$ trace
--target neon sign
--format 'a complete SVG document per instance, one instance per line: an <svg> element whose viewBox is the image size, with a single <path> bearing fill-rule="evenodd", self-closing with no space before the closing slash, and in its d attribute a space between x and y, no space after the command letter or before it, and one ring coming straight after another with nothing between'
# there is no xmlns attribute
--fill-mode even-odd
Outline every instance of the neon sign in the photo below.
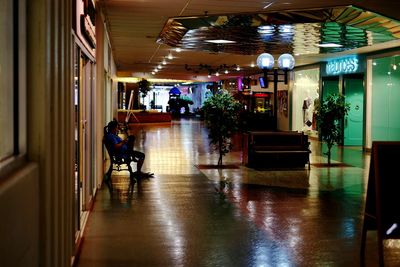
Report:
<svg viewBox="0 0 400 267"><path fill-rule="evenodd" d="M356 73L359 67L359 61L357 57L350 57L346 58L329 61L326 65L326 74L329 75L338 75L343 74Z"/></svg>

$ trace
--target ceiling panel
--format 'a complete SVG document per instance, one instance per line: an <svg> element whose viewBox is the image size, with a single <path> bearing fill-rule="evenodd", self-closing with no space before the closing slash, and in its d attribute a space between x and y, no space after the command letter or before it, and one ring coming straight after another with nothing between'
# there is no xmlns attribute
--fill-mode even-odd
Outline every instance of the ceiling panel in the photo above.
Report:
<svg viewBox="0 0 400 267"><path fill-rule="evenodd" d="M256 55L242 55L238 56L218 49L205 51L184 51L180 53L175 52L171 46L156 41L158 37L169 18L188 16L197 16L217 14L243 14L279 11L283 16L287 16L289 11L310 8L329 7L352 4L370 10L375 10L391 18L399 18L398 10L400 9L399 1L390 1L386 0L378 1L369 0L361 1L326 0L322 1L308 0L279 0L273 1L263 0L259 1L245 0L173 0L169 1L161 0L106 0L96 2L104 13L114 56L119 73L126 75L138 75L149 78L153 77L151 72L170 52L176 57L172 60L168 60L167 66L157 73L154 77L163 78L191 79L195 76L202 76L187 70L184 65L197 66L204 64L217 66L222 64L243 66L242 71L248 72L255 71L249 65L255 61ZM306 50L307 44L301 44L301 40L314 40L315 36L316 26L306 24L303 33L294 35L287 43L282 42L283 48L290 46L296 41L298 49ZM312 54L312 53L296 57L296 65L309 64L318 61L333 55ZM389 41L377 33L381 29L382 22L378 18L375 25L369 22L368 27L374 28L375 35L373 40ZM396 27L396 21L387 20L385 28L392 28L392 34L397 38L399 31ZM359 42L361 33L353 32L352 37L347 40L352 44ZM374 51L382 45L374 45L367 48L359 48L358 51ZM254 40L243 38L242 42L244 47L253 44ZM399 46L395 41L385 43L388 47ZM332 32L331 28L326 28L327 33ZM365 22L357 22L359 27ZM339 54L348 54L348 50ZM290 13L292 17L296 13ZM346 30L351 32L352 28ZM260 52L256 49L254 53ZM352 19L345 16L345 19Z"/></svg>

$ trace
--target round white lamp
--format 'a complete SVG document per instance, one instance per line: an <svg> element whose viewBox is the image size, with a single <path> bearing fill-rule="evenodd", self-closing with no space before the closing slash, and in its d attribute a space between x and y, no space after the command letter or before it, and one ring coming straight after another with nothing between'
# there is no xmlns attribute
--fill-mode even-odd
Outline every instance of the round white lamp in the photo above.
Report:
<svg viewBox="0 0 400 267"><path fill-rule="evenodd" d="M293 56L290 54L282 54L278 59L278 65L279 69L286 70L291 70L293 69L295 64L295 60Z"/></svg>
<svg viewBox="0 0 400 267"><path fill-rule="evenodd" d="M271 54L267 53L263 53L259 55L257 59L257 66L261 69L265 70L269 70L273 68L274 66L274 58Z"/></svg>

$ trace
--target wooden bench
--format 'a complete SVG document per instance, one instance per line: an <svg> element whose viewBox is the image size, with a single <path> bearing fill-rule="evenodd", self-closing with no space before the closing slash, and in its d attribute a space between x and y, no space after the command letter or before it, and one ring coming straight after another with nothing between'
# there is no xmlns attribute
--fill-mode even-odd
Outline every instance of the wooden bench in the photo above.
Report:
<svg viewBox="0 0 400 267"><path fill-rule="evenodd" d="M300 133L292 131L279 131L275 132L269 131L250 131L244 135L243 163L249 167L254 168L293 168L304 167L307 163L310 170L310 164L309 155L311 152L309 148L308 136L303 133Z"/></svg>

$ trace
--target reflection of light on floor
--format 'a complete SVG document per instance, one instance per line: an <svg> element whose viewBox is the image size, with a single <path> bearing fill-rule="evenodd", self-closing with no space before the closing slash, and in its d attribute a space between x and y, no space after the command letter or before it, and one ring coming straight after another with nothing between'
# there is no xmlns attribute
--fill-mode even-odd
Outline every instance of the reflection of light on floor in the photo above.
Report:
<svg viewBox="0 0 400 267"><path fill-rule="evenodd" d="M165 238L162 240L168 240L168 243L173 245L175 249L167 251L172 251L175 255L171 255L174 259L177 266L184 266L183 260L185 253L184 247L185 248L184 240L183 242L182 237L184 234L180 229L179 220L177 221L174 220L174 216L170 214L170 204L163 202L169 198L163 195L163 191L160 187L160 180L154 180L154 185L156 189L154 191L157 195L157 204L160 208L158 210L163 220L162 225L166 226L164 230Z"/></svg>

